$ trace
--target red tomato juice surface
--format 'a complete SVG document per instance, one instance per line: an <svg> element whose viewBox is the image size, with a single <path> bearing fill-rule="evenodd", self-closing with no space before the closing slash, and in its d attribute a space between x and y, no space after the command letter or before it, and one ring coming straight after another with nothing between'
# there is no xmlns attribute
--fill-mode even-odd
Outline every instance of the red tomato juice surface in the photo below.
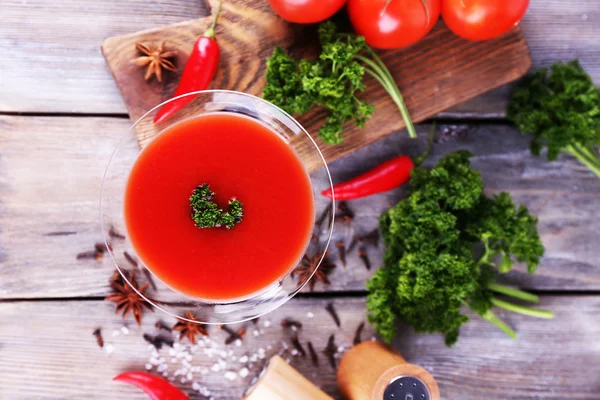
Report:
<svg viewBox="0 0 600 400"><path fill-rule="evenodd" d="M314 198L309 177L301 161L293 149L265 125L242 115L222 112L207 114L186 120L167 128L142 150L130 173L125 194L125 220L131 242L144 264L161 280L173 289L191 297L223 301L243 298L269 286L281 278L299 262L309 242L314 223ZM215 199L220 208L227 209L227 201L233 196L243 203L244 217L231 231L224 228L197 228L192 220L189 198L195 188L206 182L216 194Z"/></svg>

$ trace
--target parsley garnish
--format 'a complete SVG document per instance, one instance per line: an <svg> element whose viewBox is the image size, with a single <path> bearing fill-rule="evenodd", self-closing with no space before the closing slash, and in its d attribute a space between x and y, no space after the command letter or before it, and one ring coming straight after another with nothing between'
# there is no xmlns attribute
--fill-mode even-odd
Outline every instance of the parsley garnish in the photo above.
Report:
<svg viewBox="0 0 600 400"><path fill-rule="evenodd" d="M228 229L232 229L234 226L242 221L243 213L243 204L236 199L230 199L228 203L228 211L226 212L219 208L214 201L214 197L215 193L211 191L209 185L205 183L196 187L189 199L192 210L192 218L198 228L208 228L225 226Z"/></svg>
<svg viewBox="0 0 600 400"><path fill-rule="evenodd" d="M355 125L362 127L374 110L373 105L362 101L356 97L356 93L365 89L363 79L365 72L374 77L384 88L398 107L411 138L416 137L416 132L401 94L389 71L383 62L366 43L364 37L337 32L335 24L329 21L321 24L319 28L319 35L322 48L318 60L294 60L281 48L277 47L267 62L266 83L263 93L264 98L291 114L304 114L317 104L328 111L327 119L319 131L319 135L326 144L338 144L344 142L340 135L346 122L354 120Z"/></svg>
<svg viewBox="0 0 600 400"><path fill-rule="evenodd" d="M535 271L544 250L537 231L537 219L530 215L526 206L516 206L507 192L488 198L483 191L483 182L479 172L470 167L470 153L462 151L448 154L433 169L415 168L411 181L411 195L381 216L380 225L385 246L384 265L367 284L368 293L367 304L370 319L384 340L389 342L396 334L396 321L402 321L413 326L417 332L439 332L443 334L447 345L455 344L460 327L470 319L461 310L465 305L512 337L516 337L515 332L492 312L493 306L526 315L543 318L553 318L553 313L516 304L497 298L497 293L525 301L536 302L537 297L528 293L500 285L495 282L497 274L509 272L514 261L526 263L531 274Z"/></svg>
<svg viewBox="0 0 600 400"><path fill-rule="evenodd" d="M508 109L508 116L519 128L522 132L534 134L531 144L532 153L539 156L544 144L547 148L547 160L555 160L561 151L570 153L600 177L600 160L597 153L597 147L600 143L600 89L595 86L591 78L580 65L576 59L566 64L557 62L548 69L539 69L531 76L527 78L513 91Z"/></svg>

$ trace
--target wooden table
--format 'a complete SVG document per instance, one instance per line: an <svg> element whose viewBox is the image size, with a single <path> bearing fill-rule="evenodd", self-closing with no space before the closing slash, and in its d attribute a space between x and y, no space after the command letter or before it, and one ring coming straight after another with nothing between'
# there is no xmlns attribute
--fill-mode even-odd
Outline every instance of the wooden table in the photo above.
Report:
<svg viewBox="0 0 600 400"><path fill-rule="evenodd" d="M130 124L120 97L99 50L104 38L206 15L201 1L179 0L157 1L1 0L0 5L0 263L0 399L145 399L140 390L110 381L117 373L131 369L144 369L151 353L141 334L154 333L156 320L175 323L158 312L146 315L141 328L114 315L113 306L102 301L109 290L107 282L113 268L110 261L76 260L76 255L100 241L98 207L100 181L109 155ZM438 380L444 399L600 399L600 259L598 255L600 222L600 180L568 156L550 164L529 156L528 143L503 117L509 88L502 88L437 116L440 139L433 149L429 165L453 149L468 148L476 154L474 165L481 170L489 192L508 191L540 218L539 227L547 252L536 276L529 276L521 269L508 275L507 282L540 294L542 307L554 311L556 318L551 321L501 314L520 336L515 342L477 317L462 329L458 345L447 349L439 335L418 335L403 327L395 344L409 361L426 367ZM224 332L212 329L211 339L238 358L263 348L267 356L280 351L289 336L278 326L281 319L288 316L303 321L301 340L311 340L319 354L332 332L340 346L349 347L358 324L365 320L364 283L370 274L353 254L345 268L338 262L330 288L317 285L315 294L305 293L251 326L242 346L223 347ZM600 7L597 0L534 0L522 25L536 67L577 57L600 85ZM340 181L377 164L380 160L401 153L417 154L424 149L428 124L419 125L420 139L410 142L403 133L395 135L331 164L334 181ZM179 386L192 392L192 380L206 386L214 398L238 398L265 361L257 358L247 377L224 378L224 371L210 371L217 359L197 354L191 364L207 369ZM339 226L335 232L338 239L375 228L378 215L404 195L403 189L351 203L357 215L351 227ZM335 397L335 373L322 354L318 369L308 359L290 356L292 365ZM333 301L343 323L338 329L323 308ZM101 327L106 345L99 349L91 332ZM371 261L378 265L382 250L370 249ZM374 330L367 325L362 338L371 339ZM236 366L228 353L228 369ZM169 348L160 351L170 361ZM193 398L205 398L196 392Z"/></svg>

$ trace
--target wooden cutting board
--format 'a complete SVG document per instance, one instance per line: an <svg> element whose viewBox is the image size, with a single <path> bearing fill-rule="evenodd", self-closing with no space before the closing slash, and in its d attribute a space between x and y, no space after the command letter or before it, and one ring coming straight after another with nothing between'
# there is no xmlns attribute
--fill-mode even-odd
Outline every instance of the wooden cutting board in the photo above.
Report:
<svg viewBox="0 0 600 400"><path fill-rule="evenodd" d="M390 70L400 88L415 123L520 77L530 69L531 61L527 44L518 27L499 39L482 42L470 42L457 37L440 21L424 40L407 49L381 52L381 57ZM284 46L296 57L316 55L318 41L315 34L315 28L285 23L271 10L266 0L225 0L216 33L221 47L221 59L219 69L213 83L212 88L236 90L260 96L264 85L265 59L271 55L275 46ZM107 39L102 45L102 50L128 108L131 119L136 120L152 107L169 98L175 89L179 78L178 73L167 73L161 85L154 78L147 84L143 78L144 71L129 62L137 56L135 42L147 43L165 41L168 47L179 51L175 62L180 72L194 43L210 24L212 16L159 28ZM343 144L330 147L318 141L327 161L331 162L355 150L405 127L397 108L379 84L367 76L365 81L367 88L360 96L375 105L376 110L364 128L358 128L350 123L345 126ZM298 117L299 122L315 137L324 115L320 109ZM148 140L148 135L141 131L137 136L142 147ZM316 158L313 163L307 161L311 170L320 163ZM208 0L209 5L214 11L217 0Z"/></svg>

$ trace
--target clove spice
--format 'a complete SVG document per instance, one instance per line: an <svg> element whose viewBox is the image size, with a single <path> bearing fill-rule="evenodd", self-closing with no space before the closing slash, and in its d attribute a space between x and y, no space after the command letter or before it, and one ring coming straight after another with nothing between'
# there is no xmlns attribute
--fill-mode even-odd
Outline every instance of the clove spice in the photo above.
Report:
<svg viewBox="0 0 600 400"><path fill-rule="evenodd" d="M362 332L364 328L365 324L364 322L361 322L358 326L355 332L355 334L353 342L354 345L360 344L362 340L361 338Z"/></svg>
<svg viewBox="0 0 600 400"><path fill-rule="evenodd" d="M124 251L123 254L126 260L134 267L138 269L143 273L146 278L148 282L154 290L157 290L157 287L151 274L148 269L144 267L139 265L138 261L129 253L126 251Z"/></svg>
<svg viewBox="0 0 600 400"><path fill-rule="evenodd" d="M301 344L297 335L294 335L291 339L292 343L294 347L299 353L302 357L305 357L306 356L306 352L302 345Z"/></svg>
<svg viewBox="0 0 600 400"><path fill-rule="evenodd" d="M363 235L356 235L353 237L349 247L348 246L347 252L351 252L355 248L357 244L366 244L371 245L374 247L378 247L379 243L380 235L379 229L375 227L375 229Z"/></svg>
<svg viewBox="0 0 600 400"><path fill-rule="evenodd" d="M221 325L221 329L227 333L228 333L228 336L225 341L225 345L229 345L237 340L242 340L246 333L246 328L242 327L235 331L225 325Z"/></svg>
<svg viewBox="0 0 600 400"><path fill-rule="evenodd" d="M155 336L146 333L144 334L143 335L143 339L147 342L154 346L156 350L160 350L164 344L170 347L173 347L174 343L174 339L164 337L159 335Z"/></svg>
<svg viewBox="0 0 600 400"><path fill-rule="evenodd" d="M335 344L335 338L333 334L329 337L329 339L327 345L323 352L327 357L329 361L330 364L335 371L336 368L336 364L335 355L337 350L337 346Z"/></svg>
<svg viewBox="0 0 600 400"><path fill-rule="evenodd" d="M101 348L104 346L104 342L103 337L101 332L101 328L98 328L94 330L93 334L96 338L97 343L100 348Z"/></svg>
<svg viewBox="0 0 600 400"><path fill-rule="evenodd" d="M354 212L348 207L347 203L342 201L342 202L338 203L335 218L336 221L341 222L348 223L352 221L354 217Z"/></svg>
<svg viewBox="0 0 600 400"><path fill-rule="evenodd" d="M312 344L309 340L307 344L313 365L316 367L319 365L318 356Z"/></svg>
<svg viewBox="0 0 600 400"><path fill-rule="evenodd" d="M109 228L109 233L108 233L110 238L115 239L124 240L126 237L115 230L114 226L111 226L110 230Z"/></svg>
<svg viewBox="0 0 600 400"><path fill-rule="evenodd" d="M363 247L361 247L358 252L359 257L362 261L366 269L369 270L371 269L371 265L365 248Z"/></svg>
<svg viewBox="0 0 600 400"><path fill-rule="evenodd" d="M341 241L336 242L336 247L338 248L338 252L340 260L341 260L345 268L347 264L346 261L346 251L345 244L343 240L339 240Z"/></svg>
<svg viewBox="0 0 600 400"><path fill-rule="evenodd" d="M298 321L288 318L286 318L281 321L281 326L284 328L295 328L299 329L302 328L302 323Z"/></svg>
<svg viewBox="0 0 600 400"><path fill-rule="evenodd" d="M328 303L326 307L325 308L331 316L337 326L339 327L341 326L341 322L338 314L333 304L334 303Z"/></svg>
<svg viewBox="0 0 600 400"><path fill-rule="evenodd" d="M164 330L170 332L172 331L171 327L167 326L162 320L158 320L155 324L155 327L159 330Z"/></svg>

